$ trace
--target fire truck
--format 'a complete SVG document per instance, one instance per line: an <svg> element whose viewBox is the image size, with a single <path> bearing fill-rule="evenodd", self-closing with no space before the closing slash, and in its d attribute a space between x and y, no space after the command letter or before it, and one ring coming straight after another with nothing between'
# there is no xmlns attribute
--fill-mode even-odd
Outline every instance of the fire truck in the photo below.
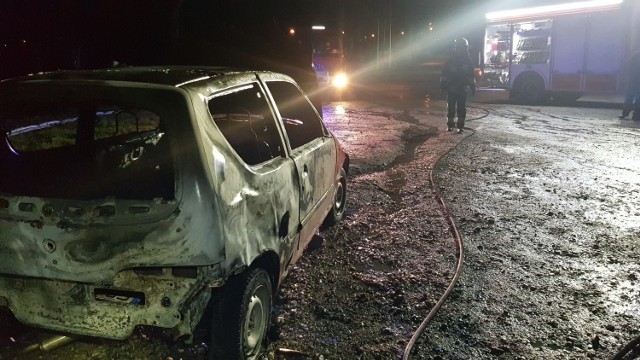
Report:
<svg viewBox="0 0 640 360"><path fill-rule="evenodd" d="M592 0L585 1L487 13L483 62L483 81L486 86L510 89L510 97L524 103L539 103L551 96L576 99L584 95L610 95L623 93L625 85L625 61L634 49L640 48L640 0Z"/></svg>
<svg viewBox="0 0 640 360"><path fill-rule="evenodd" d="M343 34L342 30L322 25L314 25L310 34L312 49L312 66L316 74L319 86L325 95L330 95L337 92L338 94L346 90L348 83L347 70L343 40Z"/></svg>

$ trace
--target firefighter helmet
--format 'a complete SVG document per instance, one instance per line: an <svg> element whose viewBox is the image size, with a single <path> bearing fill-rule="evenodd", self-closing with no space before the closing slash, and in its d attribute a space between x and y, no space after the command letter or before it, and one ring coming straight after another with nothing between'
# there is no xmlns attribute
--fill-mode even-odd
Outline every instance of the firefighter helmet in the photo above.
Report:
<svg viewBox="0 0 640 360"><path fill-rule="evenodd" d="M453 42L455 43L455 48L457 52L465 52L469 50L469 43L467 39L463 37L457 39Z"/></svg>

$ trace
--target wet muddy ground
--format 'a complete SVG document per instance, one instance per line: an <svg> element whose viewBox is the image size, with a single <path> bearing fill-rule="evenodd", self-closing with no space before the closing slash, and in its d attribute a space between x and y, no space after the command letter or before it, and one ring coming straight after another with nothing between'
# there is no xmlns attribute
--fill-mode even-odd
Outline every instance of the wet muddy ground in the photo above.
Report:
<svg viewBox="0 0 640 360"><path fill-rule="evenodd" d="M640 125L615 119L618 110L477 104L469 112L468 130L461 135L444 132L443 101L426 98L414 103L392 98L380 103L356 101L330 103L324 108L326 122L351 154L348 210L342 223L323 231L324 244L306 253L278 293L266 359L399 359L415 330L445 290L453 276L458 257L457 243L446 217L451 214L464 243L465 257L461 278L446 303L419 338L410 359L608 359L640 332L640 163ZM161 331L141 330L126 342L83 339L47 354L35 353L20 357L26 359L205 359L206 347L200 332L193 345L171 344ZM17 349L50 335L20 326L4 314L1 349ZM440 195L450 213L440 204Z"/></svg>
<svg viewBox="0 0 640 360"><path fill-rule="evenodd" d="M457 254L454 238L434 193L440 193L456 223L465 247L465 261L458 285L409 355L410 359L610 359L626 343L640 334L640 220L640 162L636 159L640 149L640 125L616 120L617 110L557 107L526 107L480 104L470 114L469 130L463 136L444 132L442 102L435 101L430 106L399 112L389 118L404 122L403 138L410 153L404 152L387 166L362 157L350 182L351 206L344 223L325 233L325 245L305 257L282 290L278 312L279 337L273 346L297 350L314 359L400 359L410 336L441 295L453 275ZM638 358L638 351L627 354L624 359ZM348 136L343 136L349 149L353 144ZM432 169L435 185L428 181ZM331 125L340 133L340 122Z"/></svg>

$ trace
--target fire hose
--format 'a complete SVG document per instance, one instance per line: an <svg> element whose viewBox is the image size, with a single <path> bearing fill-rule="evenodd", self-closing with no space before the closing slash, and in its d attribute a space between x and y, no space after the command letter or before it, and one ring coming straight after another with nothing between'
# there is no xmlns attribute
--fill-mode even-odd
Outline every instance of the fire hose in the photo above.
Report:
<svg viewBox="0 0 640 360"><path fill-rule="evenodd" d="M425 330L428 324L440 309L447 299L455 287L462 271L462 266L464 259L464 252L463 243L453 218L447 207L442 195L438 190L435 184L432 168L429 174L432 190L442 208L445 217L452 233L457 243L458 249L458 258L455 273L449 285L439 300L429 312L412 336L403 353L402 360L408 360L411 352L416 342ZM468 106L468 108L475 108L487 112L480 117L469 119L466 121L478 120L488 116L489 112L485 109ZM445 156L456 148L462 142L460 142L443 154L436 162L436 164ZM475 134L473 130L471 136Z"/></svg>

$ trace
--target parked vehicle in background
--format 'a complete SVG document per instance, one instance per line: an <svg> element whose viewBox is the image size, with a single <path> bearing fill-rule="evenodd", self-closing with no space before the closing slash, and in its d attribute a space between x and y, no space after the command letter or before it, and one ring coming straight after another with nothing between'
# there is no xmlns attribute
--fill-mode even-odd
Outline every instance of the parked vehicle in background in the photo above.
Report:
<svg viewBox="0 0 640 360"><path fill-rule="evenodd" d="M640 45L638 34L640 27L640 4L636 1L610 0L593 0L588 1L553 5L488 13L484 48L483 85L510 89L512 97L522 102L539 103L550 95L569 97L575 99L586 94L621 94L625 88L624 61L634 48Z"/></svg>
<svg viewBox="0 0 640 360"><path fill-rule="evenodd" d="M171 329L176 339L190 340L207 307L211 308L211 326L210 359L256 359L263 348L274 293L322 224L332 225L344 214L349 157L322 122L316 110L290 77L277 73L240 71L222 68L156 67L46 73L3 81L0 85L0 238L0 307L7 307L22 323L62 332L125 340L139 324Z"/></svg>
<svg viewBox="0 0 640 360"><path fill-rule="evenodd" d="M349 81L343 41L343 33L340 29L327 28L322 25L312 26L312 30L310 34L312 47L312 65L317 77L319 87L324 94L329 96L342 94L347 89Z"/></svg>

